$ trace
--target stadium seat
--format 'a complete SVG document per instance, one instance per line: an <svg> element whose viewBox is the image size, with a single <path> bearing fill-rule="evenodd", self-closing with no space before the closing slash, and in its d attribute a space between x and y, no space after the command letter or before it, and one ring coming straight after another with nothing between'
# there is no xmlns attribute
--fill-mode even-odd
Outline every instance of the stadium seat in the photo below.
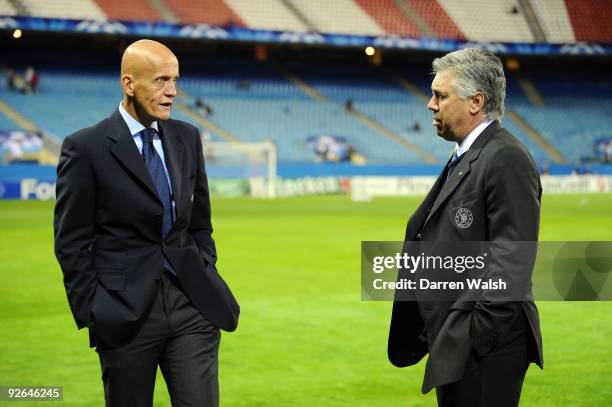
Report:
<svg viewBox="0 0 612 407"><path fill-rule="evenodd" d="M612 18L612 8L609 1L605 0L566 0L566 4L577 41L608 43L612 42L612 30L609 29Z"/></svg>
<svg viewBox="0 0 612 407"><path fill-rule="evenodd" d="M220 26L233 25L245 26L246 25L240 17L222 0L211 0L199 2L188 0L165 0L166 4L175 14L179 18L180 22L185 24L198 23L203 23Z"/></svg>
<svg viewBox="0 0 612 407"><path fill-rule="evenodd" d="M383 35L384 31L364 10L351 0L310 0L301 2L293 2L294 6L298 9L305 18L313 24L317 31L328 33L377 35Z"/></svg>
<svg viewBox="0 0 612 407"><path fill-rule="evenodd" d="M232 8L237 15L251 28L274 30L302 32L308 31L308 27L301 21L279 0L259 0L256 2L249 0L225 0L225 3Z"/></svg>
<svg viewBox="0 0 612 407"><path fill-rule="evenodd" d="M31 16L40 17L62 18L81 19L105 20L106 16L103 10L92 0L56 0L52 1L40 0L21 0L21 2L28 11Z"/></svg>
<svg viewBox="0 0 612 407"><path fill-rule="evenodd" d="M132 0L128 1L120 0L95 0L98 5L105 13L108 17L108 19L130 21L128 20L141 21L162 21L163 19L151 6L147 0Z"/></svg>
<svg viewBox="0 0 612 407"><path fill-rule="evenodd" d="M408 0L407 2L410 6L438 36L440 38L465 39L465 37L459 28L437 1Z"/></svg>
<svg viewBox="0 0 612 407"><path fill-rule="evenodd" d="M8 16L12 16L16 14L16 12L11 3L7 0L0 0L0 17L1 15Z"/></svg>
<svg viewBox="0 0 612 407"><path fill-rule="evenodd" d="M463 32L468 40L485 41L526 42L533 42L534 39L525 18L520 12L515 13L511 12L516 6L516 0L491 0L487 1L469 0L458 1L452 0L438 0L441 6L457 25L461 32Z"/></svg>
<svg viewBox="0 0 612 407"><path fill-rule="evenodd" d="M564 0L547 0L545 1L532 1L531 5L544 31L547 41L551 43L572 43L576 41L570 18Z"/></svg>
<svg viewBox="0 0 612 407"><path fill-rule="evenodd" d="M411 21L407 18L397 6L396 2L392 0L355 0L355 2L375 20L380 27L382 27L387 34L396 35L416 37L422 35L420 29Z"/></svg>

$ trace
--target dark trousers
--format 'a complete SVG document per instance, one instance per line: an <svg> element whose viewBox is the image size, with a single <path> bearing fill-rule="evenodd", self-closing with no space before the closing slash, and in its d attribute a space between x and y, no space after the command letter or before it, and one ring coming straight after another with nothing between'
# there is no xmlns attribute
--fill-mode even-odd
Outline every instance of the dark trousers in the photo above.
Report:
<svg viewBox="0 0 612 407"><path fill-rule="evenodd" d="M219 403L218 372L217 356L220 339L220 331L208 322L192 305L184 292L163 272L163 276L159 281L159 290L150 315L138 335L127 345L120 348L108 349L101 343L97 348L101 363L106 403L107 407L152 407L157 367L160 367L170 394L172 406L177 407L197 406L202 407L217 407Z"/></svg>
<svg viewBox="0 0 612 407"><path fill-rule="evenodd" d="M437 387L436 392L439 407L518 407L523 381L529 362L529 352L533 351L532 346L533 339L529 330L528 321L522 311L511 328L506 334L500 336L498 344L484 357L477 359L475 355L470 357L464 376L460 381L451 383Z"/></svg>

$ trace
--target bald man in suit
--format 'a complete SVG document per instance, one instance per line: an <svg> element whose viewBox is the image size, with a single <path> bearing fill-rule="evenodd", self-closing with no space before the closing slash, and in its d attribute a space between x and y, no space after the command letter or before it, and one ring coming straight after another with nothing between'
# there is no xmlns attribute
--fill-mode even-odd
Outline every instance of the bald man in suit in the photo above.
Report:
<svg viewBox="0 0 612 407"><path fill-rule="evenodd" d="M187 123L170 119L179 73L179 64L175 55L163 44L149 40L140 40L130 45L124 52L121 63L121 83L123 99L113 114L99 123L68 136L64 141L57 170L57 199L54 222L56 256L62 269L69 304L78 328L89 327L91 346L95 346L100 359L107 406L152 406L157 366L161 368L174 406L218 406L217 357L221 330L233 331L237 327L239 306L215 267L217 256L212 233L210 200L200 137L197 129Z"/></svg>

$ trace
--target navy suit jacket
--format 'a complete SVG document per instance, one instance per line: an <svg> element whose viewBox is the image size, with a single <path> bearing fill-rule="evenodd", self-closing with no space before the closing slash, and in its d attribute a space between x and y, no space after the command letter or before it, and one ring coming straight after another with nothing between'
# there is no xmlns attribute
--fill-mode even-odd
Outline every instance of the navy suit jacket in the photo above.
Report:
<svg viewBox="0 0 612 407"><path fill-rule="evenodd" d="M157 293L157 279L163 268L163 254L171 263L186 294L199 312L214 325L221 329L232 331L237 327L239 307L231 292L216 270L216 249L212 235L210 200L199 131L190 124L175 120L157 121L176 206L176 219L165 239L161 237L163 206L130 131L117 109L110 117L91 127L80 130L64 139L57 171L57 199L54 218L55 252L63 272L68 301L78 328L93 327L96 336L110 346L120 346L130 341L137 333L147 317Z"/></svg>

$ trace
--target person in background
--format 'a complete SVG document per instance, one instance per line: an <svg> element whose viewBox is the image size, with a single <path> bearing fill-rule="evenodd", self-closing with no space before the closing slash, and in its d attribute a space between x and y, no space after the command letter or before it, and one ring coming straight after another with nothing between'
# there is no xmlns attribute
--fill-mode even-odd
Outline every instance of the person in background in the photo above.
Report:
<svg viewBox="0 0 612 407"><path fill-rule="evenodd" d="M37 89L39 80L39 76L37 72L32 66L28 66L26 70L25 77L26 78L24 78L30 92L35 93L37 92Z"/></svg>

